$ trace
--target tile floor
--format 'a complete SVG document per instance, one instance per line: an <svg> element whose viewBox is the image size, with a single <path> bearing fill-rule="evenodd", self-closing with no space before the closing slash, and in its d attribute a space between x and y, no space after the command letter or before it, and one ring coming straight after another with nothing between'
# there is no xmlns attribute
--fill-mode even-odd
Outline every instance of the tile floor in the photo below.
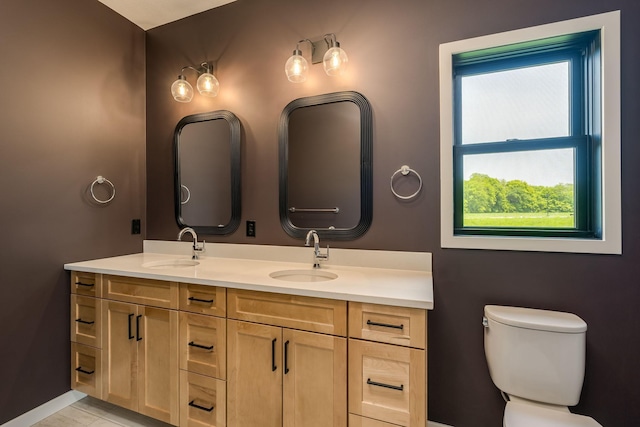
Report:
<svg viewBox="0 0 640 427"><path fill-rule="evenodd" d="M144 416L108 403L90 397L86 397L33 425L33 427L173 427L170 425Z"/></svg>

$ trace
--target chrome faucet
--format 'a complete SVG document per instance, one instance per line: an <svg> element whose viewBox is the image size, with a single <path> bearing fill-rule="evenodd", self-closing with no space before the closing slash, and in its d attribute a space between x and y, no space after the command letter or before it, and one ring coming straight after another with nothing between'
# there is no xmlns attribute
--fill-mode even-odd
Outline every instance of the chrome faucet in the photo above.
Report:
<svg viewBox="0 0 640 427"><path fill-rule="evenodd" d="M319 242L319 238L316 230L311 230L306 234L305 246L310 246L311 239L313 236L314 244L314 261L313 268L320 268L320 262L325 261L329 259L329 247L327 244L327 251L323 255L320 251Z"/></svg>
<svg viewBox="0 0 640 427"><path fill-rule="evenodd" d="M198 241L196 232L190 227L184 227L179 233L177 239L179 241L181 241L184 234L189 233L193 238L193 246L192 259L198 259L200 254L205 252L205 243L204 239L200 244Z"/></svg>

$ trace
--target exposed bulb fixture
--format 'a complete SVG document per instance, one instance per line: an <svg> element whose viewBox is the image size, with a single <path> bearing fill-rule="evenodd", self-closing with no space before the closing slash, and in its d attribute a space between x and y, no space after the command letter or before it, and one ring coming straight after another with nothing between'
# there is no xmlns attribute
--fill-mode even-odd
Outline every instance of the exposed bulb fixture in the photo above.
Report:
<svg viewBox="0 0 640 427"><path fill-rule="evenodd" d="M285 72L287 76L288 80L294 83L301 83L306 81L308 72L308 63L306 59L302 56L302 53L298 45L292 55L287 61L285 65Z"/></svg>
<svg viewBox="0 0 640 427"><path fill-rule="evenodd" d="M330 34L334 37L327 42L330 43L329 48L324 55L323 60L323 64L326 74L330 76L341 75L347 70L348 58L346 53L340 46L336 39L334 34ZM327 35L325 35L325 41L326 39Z"/></svg>
<svg viewBox="0 0 640 427"><path fill-rule="evenodd" d="M171 92L173 97L175 101L186 103L191 101L193 97L194 93L193 88L183 75L179 75L177 80L172 84L171 88Z"/></svg>
<svg viewBox="0 0 640 427"><path fill-rule="evenodd" d="M217 79L211 72L211 66L208 62L203 62L199 69L189 66L182 67L181 73L171 87L171 92L174 99L179 102L189 102L192 100L194 92L191 85L183 74L185 70L190 69L196 71L199 76L196 85L199 93L204 96L211 97L217 96L219 89L219 83Z"/></svg>
<svg viewBox="0 0 640 427"><path fill-rule="evenodd" d="M324 69L327 75L332 76L342 75L347 68L348 58L346 52L341 48L334 33L324 35L322 39L316 41L312 41L308 39L303 39L298 42L292 56L287 61L285 65L285 72L288 80L294 83L301 83L306 81L308 72L308 62L303 56L299 45L304 42L308 42L311 48L311 60L312 64L323 63Z"/></svg>

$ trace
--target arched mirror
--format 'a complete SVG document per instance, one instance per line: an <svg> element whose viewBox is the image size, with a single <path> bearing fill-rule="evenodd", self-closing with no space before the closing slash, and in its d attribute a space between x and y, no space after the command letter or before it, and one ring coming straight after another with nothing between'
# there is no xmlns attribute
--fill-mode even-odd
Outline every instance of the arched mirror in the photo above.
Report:
<svg viewBox="0 0 640 427"><path fill-rule="evenodd" d="M175 213L177 222L180 227L190 226L198 233L209 235L224 235L232 233L238 228L240 221L240 156L241 134L240 122L234 113L222 110L213 112L192 115L182 118L176 128L174 136L175 178Z"/></svg>
<svg viewBox="0 0 640 427"><path fill-rule="evenodd" d="M279 127L279 156L280 220L285 232L294 237L303 238L309 230L315 229L320 236L332 240L354 239L365 233L371 224L372 214L372 116L370 104L364 96L356 92L338 92L294 100L286 106L281 115Z"/></svg>

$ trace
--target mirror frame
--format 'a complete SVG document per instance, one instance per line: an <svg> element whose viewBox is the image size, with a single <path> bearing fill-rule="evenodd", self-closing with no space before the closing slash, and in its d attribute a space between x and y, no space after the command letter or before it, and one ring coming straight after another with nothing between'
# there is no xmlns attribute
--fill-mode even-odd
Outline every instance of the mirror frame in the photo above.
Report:
<svg viewBox="0 0 640 427"><path fill-rule="evenodd" d="M360 221L355 227L344 229L334 229L320 228L316 229L319 237L330 240L350 240L358 238L366 232L371 225L373 208L372 198L373 166L372 162L373 142L373 128L372 109L367 99L360 93L353 91L343 91L296 99L288 104L281 114L278 130L279 140L279 213L281 225L287 234L296 238L305 238L308 231L315 228L304 228L295 226L289 217L288 204L288 151L289 141L288 128L290 115L296 109L305 107L323 105L341 102L352 102L359 107L360 115Z"/></svg>
<svg viewBox="0 0 640 427"><path fill-rule="evenodd" d="M175 217L179 228L192 227L197 233L205 235L227 235L236 231L240 224L241 212L241 127L239 119L232 112L225 110L220 110L211 112L195 114L184 117L178 122L174 134L174 199ZM224 227L195 225L185 224L182 218L181 207L180 155L180 135L185 125L219 119L225 120L229 125L230 129L231 195L231 216L229 221Z"/></svg>

